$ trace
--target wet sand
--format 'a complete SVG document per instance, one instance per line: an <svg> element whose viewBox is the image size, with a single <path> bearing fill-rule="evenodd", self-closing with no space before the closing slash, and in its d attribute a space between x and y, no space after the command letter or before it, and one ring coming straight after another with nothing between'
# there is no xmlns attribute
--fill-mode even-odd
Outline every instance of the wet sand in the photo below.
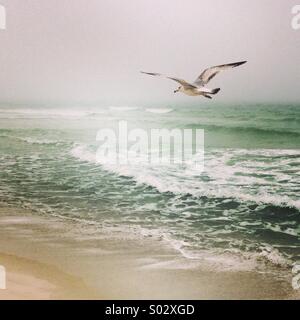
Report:
<svg viewBox="0 0 300 320"><path fill-rule="evenodd" d="M36 261L23 258L17 256L0 253L0 260L2 265L5 266L6 272L6 290L0 290L0 300L29 300L70 299L80 299L95 298L96 294L81 281L81 279L74 276L71 276L50 265L36 262Z"/></svg>
<svg viewBox="0 0 300 320"><path fill-rule="evenodd" d="M0 290L0 299L300 299L299 292L294 291L287 279L281 279L269 273L260 273L252 271L238 271L234 270L218 271L209 268L200 261L188 260L180 255L177 251L164 245L154 239L137 240L136 238L123 237L119 234L104 234L95 227L71 220L63 220L59 218L38 215L24 209L17 209L9 207L0 207L0 264L6 268L7 280L7 290Z"/></svg>

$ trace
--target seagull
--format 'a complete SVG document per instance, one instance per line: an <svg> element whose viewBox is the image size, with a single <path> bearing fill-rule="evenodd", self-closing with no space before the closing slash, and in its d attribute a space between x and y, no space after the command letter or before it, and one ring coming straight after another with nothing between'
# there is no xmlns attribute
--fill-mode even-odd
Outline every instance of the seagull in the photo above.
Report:
<svg viewBox="0 0 300 320"><path fill-rule="evenodd" d="M181 85L174 91L174 93L181 92L187 95L192 96L198 96L200 95L212 100L212 95L217 94L220 90L220 88L210 89L206 87L207 83L213 78L221 71L237 67L247 62L248 61L240 61L242 62L237 62L226 64L216 66L205 69L197 78L193 83L189 83L185 80L174 77L166 76L162 74L158 73L148 72L141 71L141 73L153 76L162 76L177 82Z"/></svg>

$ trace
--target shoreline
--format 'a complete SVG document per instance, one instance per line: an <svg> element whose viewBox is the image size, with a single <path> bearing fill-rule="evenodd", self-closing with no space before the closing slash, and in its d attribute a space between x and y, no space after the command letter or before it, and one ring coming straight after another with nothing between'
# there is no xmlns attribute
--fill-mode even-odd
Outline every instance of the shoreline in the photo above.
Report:
<svg viewBox="0 0 300 320"><path fill-rule="evenodd" d="M100 233L89 226L83 226L80 222L64 221L58 218L36 214L24 209L0 206L0 265L5 265L7 276L7 290L0 290L0 299L184 299L300 299L299 293L292 290L290 283L271 274L263 274L253 271L218 271L204 267L201 261L187 260L172 248L167 248L154 239L146 239L142 241L135 239L125 239L109 237Z"/></svg>

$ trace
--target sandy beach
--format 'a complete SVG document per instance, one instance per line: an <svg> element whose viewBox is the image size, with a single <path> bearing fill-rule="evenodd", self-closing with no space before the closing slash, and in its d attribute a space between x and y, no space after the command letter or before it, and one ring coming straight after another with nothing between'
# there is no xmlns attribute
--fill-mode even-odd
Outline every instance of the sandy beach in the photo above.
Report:
<svg viewBox="0 0 300 320"><path fill-rule="evenodd" d="M33 214L26 210L7 207L2 207L0 218L0 264L5 266L7 275L7 290L0 290L0 299L143 299L162 298L185 299L295 299L299 298L285 279L276 279L270 274L261 274L256 272L227 270L217 272L207 266L205 262L201 261L186 260L173 250L152 239L139 242L134 238L121 241L117 237L104 235L95 231L91 226L84 226L80 223L72 221L63 221L59 218L45 217Z"/></svg>
<svg viewBox="0 0 300 320"><path fill-rule="evenodd" d="M33 260L22 258L17 256L0 253L0 260L7 270L6 284L7 290L0 290L0 300L30 300L69 299L83 299L96 297L90 289L86 287L80 279L69 275L50 265L39 263Z"/></svg>
<svg viewBox="0 0 300 320"><path fill-rule="evenodd" d="M100 298L93 289L86 286L82 280L78 277L65 272L53 263L43 262L42 258L47 252L42 253L40 247L34 245L34 241L40 241L34 236L38 235L34 229L40 224L46 224L46 219L42 219L32 216L31 219L26 210L7 208L0 208L1 234L0 265L5 266L6 276L6 290L0 290L0 300L11 300L62 299L89 299ZM29 234L33 235L30 241L25 241ZM9 214L9 216L3 216L3 214ZM21 212L24 215L20 216Z"/></svg>

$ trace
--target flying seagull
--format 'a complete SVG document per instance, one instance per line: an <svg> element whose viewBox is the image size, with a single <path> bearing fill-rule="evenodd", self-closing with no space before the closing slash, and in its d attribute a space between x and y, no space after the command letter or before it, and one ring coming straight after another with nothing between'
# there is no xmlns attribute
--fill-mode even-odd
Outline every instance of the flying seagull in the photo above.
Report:
<svg viewBox="0 0 300 320"><path fill-rule="evenodd" d="M177 78L163 75L163 74L148 72L141 71L141 73L147 74L153 76L163 76L176 82L181 85L173 92L181 92L187 95L192 96L197 96L201 95L207 98L212 99L211 95L213 95L219 92L221 88L210 89L206 87L207 83L213 78L221 71L233 68L242 65L248 61L242 61L240 62L230 63L216 66L205 69L200 75L193 83L189 83L182 79Z"/></svg>

